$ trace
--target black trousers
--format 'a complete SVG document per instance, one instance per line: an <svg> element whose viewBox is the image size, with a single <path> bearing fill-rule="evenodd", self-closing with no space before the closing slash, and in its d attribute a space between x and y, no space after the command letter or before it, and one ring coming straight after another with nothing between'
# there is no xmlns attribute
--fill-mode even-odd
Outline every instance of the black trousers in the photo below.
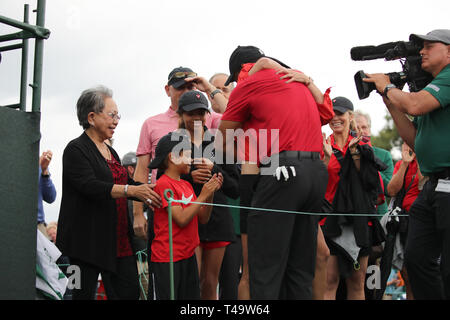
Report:
<svg viewBox="0 0 450 320"><path fill-rule="evenodd" d="M200 289L198 269L195 253L193 256L187 259L181 260L173 263L174 267L174 296L175 300L200 300ZM165 263L151 262L151 268L153 272L156 300L170 300L170 263Z"/></svg>
<svg viewBox="0 0 450 320"><path fill-rule="evenodd" d="M115 273L103 271L97 267L77 259L70 258L70 263L73 265L78 265L80 268L81 278L80 289L73 289L72 294L72 300L95 300L99 274L101 274L106 294L108 300L139 300L139 283L137 266L135 257L134 255L129 257L117 258L117 272Z"/></svg>
<svg viewBox="0 0 450 320"><path fill-rule="evenodd" d="M220 272L219 279L219 300L238 300L238 287L240 279L239 270L242 264L242 248L241 237L238 235L236 241L229 244L226 248Z"/></svg>
<svg viewBox="0 0 450 320"><path fill-rule="evenodd" d="M250 294L252 299L312 299L312 283L314 276L317 243L318 217L314 216L252 210L248 214L248 251L250 282ZM279 182L273 175L260 175L251 207L308 212L320 212L323 198L325 194L328 177L327 171L321 160L303 159L289 159L280 158L280 166L294 166L297 176L292 175L290 168L288 168L290 177L286 182L282 176Z"/></svg>
<svg viewBox="0 0 450 320"><path fill-rule="evenodd" d="M405 264L413 293L415 299L450 299L450 205L450 193L438 192L434 191L438 183L437 179L432 179L427 181L418 197L410 209L409 226L408 234L405 252Z"/></svg>

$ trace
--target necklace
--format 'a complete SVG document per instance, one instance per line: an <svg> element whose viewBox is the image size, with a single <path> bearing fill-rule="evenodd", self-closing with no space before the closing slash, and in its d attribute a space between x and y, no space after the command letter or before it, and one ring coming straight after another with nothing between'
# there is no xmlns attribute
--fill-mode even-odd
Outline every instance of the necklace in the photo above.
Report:
<svg viewBox="0 0 450 320"><path fill-rule="evenodd" d="M97 145L97 147L102 155L106 160L111 160L111 153L108 147L104 144L103 143L102 147L101 147ZM106 147L106 151L105 149Z"/></svg>

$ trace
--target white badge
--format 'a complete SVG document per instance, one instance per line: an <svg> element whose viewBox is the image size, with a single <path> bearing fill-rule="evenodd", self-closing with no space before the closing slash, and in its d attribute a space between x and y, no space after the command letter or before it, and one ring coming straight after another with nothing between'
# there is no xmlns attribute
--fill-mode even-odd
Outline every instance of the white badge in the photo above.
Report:
<svg viewBox="0 0 450 320"><path fill-rule="evenodd" d="M435 190L435 191L440 192L450 193L450 180L440 179L439 178L437 186Z"/></svg>

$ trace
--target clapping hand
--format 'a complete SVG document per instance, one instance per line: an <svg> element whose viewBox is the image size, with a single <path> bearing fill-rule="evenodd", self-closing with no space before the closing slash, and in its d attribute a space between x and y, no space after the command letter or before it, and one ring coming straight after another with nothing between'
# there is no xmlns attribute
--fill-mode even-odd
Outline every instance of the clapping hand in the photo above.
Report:
<svg viewBox="0 0 450 320"><path fill-rule="evenodd" d="M362 132L356 124L355 120L353 118L354 125L356 128L357 132L357 136L352 139L349 144L349 149L351 153L355 153L357 150L357 146L362 139L363 137Z"/></svg>
<svg viewBox="0 0 450 320"><path fill-rule="evenodd" d="M211 197L214 193L215 192L221 188L223 183L223 177L221 173L217 173L219 174L214 174L209 181L205 183L202 189L201 193L205 195L207 199L208 198Z"/></svg>
<svg viewBox="0 0 450 320"><path fill-rule="evenodd" d="M414 160L415 156L415 154L409 146L405 143L403 143L402 146L402 161L408 164L412 162Z"/></svg>
<svg viewBox="0 0 450 320"><path fill-rule="evenodd" d="M209 159L203 158L199 158L201 159L196 158L195 160L194 158L193 165L194 165L196 169L190 172L193 179L193 182L196 183L203 184L210 180L212 176L213 163Z"/></svg>
<svg viewBox="0 0 450 320"><path fill-rule="evenodd" d="M332 148L330 137L326 138L326 134L324 133L322 133L323 141L323 147L324 157L329 159L331 156L333 151Z"/></svg>
<svg viewBox="0 0 450 320"><path fill-rule="evenodd" d="M48 167L52 159L52 151L48 150L44 152L43 152L39 160L41 169L42 170L42 174L48 174Z"/></svg>

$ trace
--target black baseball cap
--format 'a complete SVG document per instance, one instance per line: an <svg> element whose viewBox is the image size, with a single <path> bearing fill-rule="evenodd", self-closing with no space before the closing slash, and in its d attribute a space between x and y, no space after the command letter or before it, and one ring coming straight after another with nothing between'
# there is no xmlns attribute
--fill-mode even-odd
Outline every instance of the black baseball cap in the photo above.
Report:
<svg viewBox="0 0 450 320"><path fill-rule="evenodd" d="M340 96L332 99L333 109L334 110L343 113L344 113L350 110L351 111L355 110L354 109L352 102L348 99Z"/></svg>
<svg viewBox="0 0 450 320"><path fill-rule="evenodd" d="M206 97L202 92L195 90L191 90L184 93L183 93L179 99L178 104L178 108L177 113L188 112L197 109L204 109L208 111L209 111L208 106L208 101Z"/></svg>
<svg viewBox="0 0 450 320"><path fill-rule="evenodd" d="M238 73L241 69L243 64L248 63L254 63L263 57L266 57L273 60L277 62L284 67L289 68L288 66L275 58L267 57L262 50L254 46L238 46L233 52L230 57L229 61L229 65L230 75L224 85L226 86L233 82L237 80Z"/></svg>
<svg viewBox="0 0 450 320"><path fill-rule="evenodd" d="M422 45L423 41L437 42L441 42L445 44L450 45L450 29L437 29L430 32L425 35L411 34L410 37L410 41L413 41Z"/></svg>
<svg viewBox="0 0 450 320"><path fill-rule="evenodd" d="M185 150L191 150L191 145L188 137L184 134L178 131L174 131L169 133L161 138L159 140L155 150L155 158L151 162L148 167L151 169L155 169L160 168L169 154L176 146L178 151Z"/></svg>
<svg viewBox="0 0 450 320"><path fill-rule="evenodd" d="M185 80L184 79L190 76L189 75L189 74L193 75L194 74L196 75L194 71L192 69L185 67L180 67L182 66L175 68L169 73L168 78L168 85L172 85L173 87L177 89L181 87L186 84ZM180 77L177 77L173 76L177 73L184 73L184 76Z"/></svg>

